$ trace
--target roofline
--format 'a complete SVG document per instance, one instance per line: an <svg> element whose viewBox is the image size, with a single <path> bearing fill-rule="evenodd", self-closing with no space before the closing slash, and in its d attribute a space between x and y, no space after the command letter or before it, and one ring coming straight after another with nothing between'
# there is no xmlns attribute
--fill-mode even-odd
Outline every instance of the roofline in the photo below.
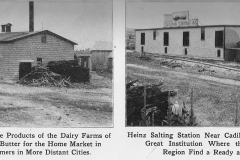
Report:
<svg viewBox="0 0 240 160"><path fill-rule="evenodd" d="M213 27L240 27L240 25L207 25L203 26L193 26L181 27L177 27L165 28L167 27L161 28L153 28L139 29L133 29L136 31L151 30L161 30L176 29L181 29L196 28L203 28L210 27L208 28Z"/></svg>
<svg viewBox="0 0 240 160"><path fill-rule="evenodd" d="M95 50L91 50L91 52L96 51L114 51L112 50L105 49L105 50L98 49L93 49Z"/></svg>
<svg viewBox="0 0 240 160"><path fill-rule="evenodd" d="M48 30L44 30L42 31L37 32L30 34L24 35L14 39L10 40L6 40L0 41L0 43L9 43L14 42L18 40L24 39L25 38L30 37L34 35L41 34L45 34L47 33L54 36L66 41L74 45L76 45L78 44L74 42L63 37Z"/></svg>

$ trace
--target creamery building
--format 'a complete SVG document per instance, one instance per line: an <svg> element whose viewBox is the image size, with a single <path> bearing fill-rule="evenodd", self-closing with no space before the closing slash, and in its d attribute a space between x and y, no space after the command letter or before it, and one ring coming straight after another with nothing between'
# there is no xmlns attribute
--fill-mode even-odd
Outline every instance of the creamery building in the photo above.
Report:
<svg viewBox="0 0 240 160"><path fill-rule="evenodd" d="M169 15L164 15L164 28L158 28L135 29L136 34L135 49L139 52L152 53L173 55L186 56L206 58L222 60L229 61L240 61L240 25L204 25L198 26L198 19L189 19L189 15L188 10L184 12L176 12Z"/></svg>

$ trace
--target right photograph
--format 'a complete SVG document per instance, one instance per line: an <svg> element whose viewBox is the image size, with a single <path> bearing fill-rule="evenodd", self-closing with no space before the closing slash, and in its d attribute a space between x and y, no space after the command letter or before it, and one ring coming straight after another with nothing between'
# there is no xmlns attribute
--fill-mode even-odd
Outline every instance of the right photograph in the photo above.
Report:
<svg viewBox="0 0 240 160"><path fill-rule="evenodd" d="M167 127L173 126L216 127L236 127L240 125L240 117L239 113L240 107L240 85L240 2L126 2L126 114L126 126L160 126Z"/></svg>

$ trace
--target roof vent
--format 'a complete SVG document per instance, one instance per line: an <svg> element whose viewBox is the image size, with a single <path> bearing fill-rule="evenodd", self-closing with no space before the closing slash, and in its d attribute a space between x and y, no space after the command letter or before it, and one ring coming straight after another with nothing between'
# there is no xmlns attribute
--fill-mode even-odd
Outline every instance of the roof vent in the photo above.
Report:
<svg viewBox="0 0 240 160"><path fill-rule="evenodd" d="M8 23L4 25L0 25L2 26L2 32L11 32L11 28L12 24Z"/></svg>

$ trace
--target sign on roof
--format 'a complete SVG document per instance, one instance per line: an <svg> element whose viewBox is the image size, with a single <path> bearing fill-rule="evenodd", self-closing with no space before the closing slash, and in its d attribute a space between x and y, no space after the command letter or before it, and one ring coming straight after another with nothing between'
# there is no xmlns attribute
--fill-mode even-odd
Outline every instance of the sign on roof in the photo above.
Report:
<svg viewBox="0 0 240 160"><path fill-rule="evenodd" d="M198 26L198 19L193 19L191 20L185 21L171 22L164 22L164 27L168 28L175 27L181 27L194 26Z"/></svg>
<svg viewBox="0 0 240 160"><path fill-rule="evenodd" d="M175 12L171 14L165 14L164 17L164 26L165 28L178 27L196 26L198 26L198 19L189 19L189 11L183 11L181 12Z"/></svg>

